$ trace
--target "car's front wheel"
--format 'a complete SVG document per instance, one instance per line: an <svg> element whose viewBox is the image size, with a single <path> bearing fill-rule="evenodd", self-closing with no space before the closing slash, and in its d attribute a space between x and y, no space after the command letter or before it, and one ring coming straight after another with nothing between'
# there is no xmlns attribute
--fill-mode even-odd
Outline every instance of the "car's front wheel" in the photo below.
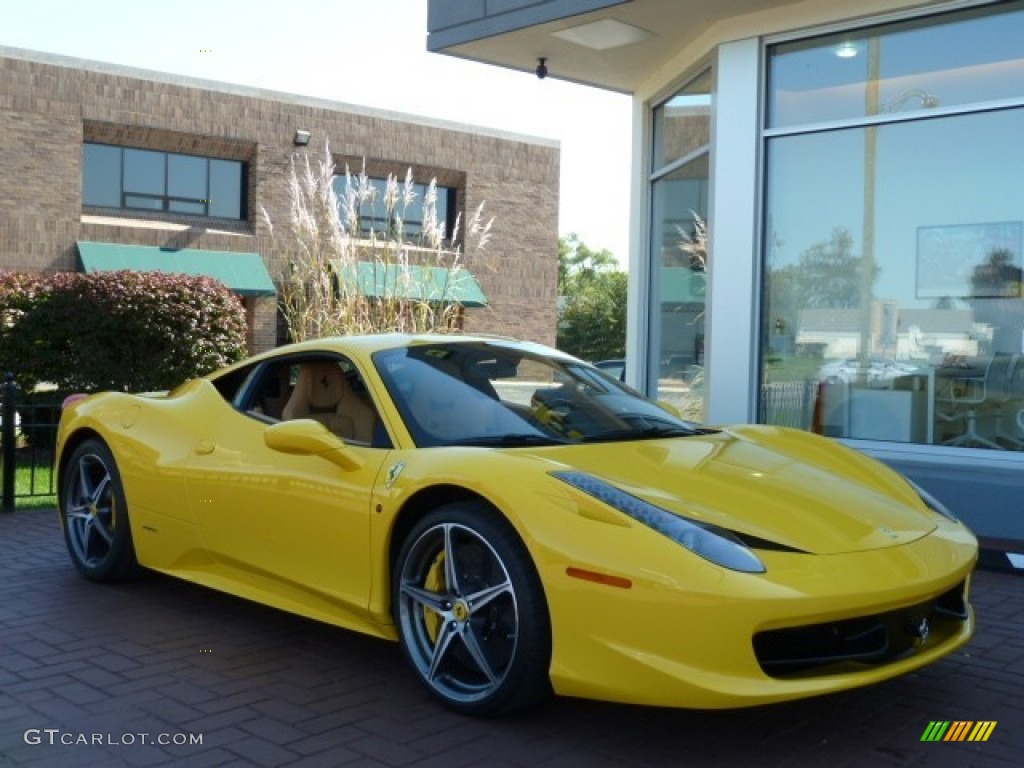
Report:
<svg viewBox="0 0 1024 768"><path fill-rule="evenodd" d="M430 692L447 706L465 714L484 716L510 714L537 704L552 694L548 673L551 652L550 623L540 580L523 543L509 524L494 509L480 503L457 503L443 506L426 515L405 538L395 565L393 605L404 653Z"/></svg>
<svg viewBox="0 0 1024 768"><path fill-rule="evenodd" d="M139 569L134 549L122 483L114 458L107 446L99 440L86 440L75 449L67 463L61 479L59 503L65 539L72 562L84 576L94 581L109 582L126 580L136 575Z"/></svg>

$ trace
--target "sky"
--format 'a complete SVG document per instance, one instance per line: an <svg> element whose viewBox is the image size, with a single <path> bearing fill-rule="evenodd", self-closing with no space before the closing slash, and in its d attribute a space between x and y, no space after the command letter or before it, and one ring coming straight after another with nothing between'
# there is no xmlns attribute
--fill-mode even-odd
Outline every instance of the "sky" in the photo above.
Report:
<svg viewBox="0 0 1024 768"><path fill-rule="evenodd" d="M427 0L294 0L288 3L253 0L178 0L162 3L151 0L0 0L0 44L192 77L239 84L558 140L561 146L559 235L575 233L591 248L611 250L624 268L627 263L630 162L630 100L627 96L460 59L426 51Z"/></svg>

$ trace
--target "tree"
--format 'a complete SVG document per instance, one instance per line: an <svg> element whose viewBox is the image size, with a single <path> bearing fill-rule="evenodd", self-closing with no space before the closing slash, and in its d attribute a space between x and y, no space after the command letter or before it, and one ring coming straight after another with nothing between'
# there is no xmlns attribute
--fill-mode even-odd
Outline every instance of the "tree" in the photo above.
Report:
<svg viewBox="0 0 1024 768"><path fill-rule="evenodd" d="M617 269L618 263L613 254L606 249L595 251L591 249L573 232L559 239L559 295L567 295L572 287L570 281L585 283L598 274Z"/></svg>
<svg viewBox="0 0 1024 768"><path fill-rule="evenodd" d="M406 231L403 223L416 195L410 168L403 182L389 174L382 200L364 171L354 175L346 166L344 190L340 194L334 190L335 166L327 143L320 160L312 164L307 155L292 160L289 178L290 215L278 231L264 209L262 213L272 238L277 260L276 272L280 307L293 342L325 336L394 331L411 332L446 331L460 326L462 307L457 298L459 282L470 279L463 266L464 254L458 243L459 220L450 234L437 214L436 180L431 181L422 201L422 231L414 235ZM465 244L474 254L482 253L489 239L491 222L483 220L483 202L469 218ZM366 228L360 217L368 205L375 208L375 217L387 223L382 231ZM376 215L381 206L383 216Z"/></svg>
<svg viewBox="0 0 1024 768"><path fill-rule="evenodd" d="M595 360L625 357L627 274L618 270L618 262L609 250L593 251L574 234L569 234L559 240L559 292L562 299L557 340L558 348L584 359Z"/></svg>

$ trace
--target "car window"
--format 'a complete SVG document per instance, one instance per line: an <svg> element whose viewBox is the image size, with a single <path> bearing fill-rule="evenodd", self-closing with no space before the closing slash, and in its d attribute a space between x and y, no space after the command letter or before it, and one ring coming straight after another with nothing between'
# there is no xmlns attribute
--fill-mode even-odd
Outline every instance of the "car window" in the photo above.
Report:
<svg viewBox="0 0 1024 768"><path fill-rule="evenodd" d="M229 403L236 403L246 387L247 383L259 364L251 364L217 376L212 379L212 383L222 397Z"/></svg>
<svg viewBox="0 0 1024 768"><path fill-rule="evenodd" d="M493 343L465 341L418 345L378 352L373 356L374 364L417 446L426 447L449 445L519 446L582 442L594 440L621 440L696 433L699 428L676 417L598 369L575 360Z"/></svg>
<svg viewBox="0 0 1024 768"><path fill-rule="evenodd" d="M294 381L292 372L293 364L286 361L267 362L256 370L242 401L239 405L240 409L251 415L264 416L266 421L281 421L282 411L292 391Z"/></svg>
<svg viewBox="0 0 1024 768"><path fill-rule="evenodd" d="M391 442L376 406L357 367L349 360L339 355L289 356L290 357L266 361L254 371L237 407L251 417L269 423L299 419L311 419L319 422L347 442L374 447L391 447Z"/></svg>

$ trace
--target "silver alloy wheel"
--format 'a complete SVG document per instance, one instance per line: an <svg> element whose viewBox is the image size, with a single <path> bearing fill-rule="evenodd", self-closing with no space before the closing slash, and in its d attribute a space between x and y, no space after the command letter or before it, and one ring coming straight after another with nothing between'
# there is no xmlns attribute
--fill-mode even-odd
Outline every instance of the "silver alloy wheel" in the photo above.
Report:
<svg viewBox="0 0 1024 768"><path fill-rule="evenodd" d="M102 457L91 452L81 456L72 470L74 474L67 502L66 519L68 542L77 560L84 565L91 567L99 566L110 554L113 547L118 512L112 476Z"/></svg>
<svg viewBox="0 0 1024 768"><path fill-rule="evenodd" d="M516 656L520 620L514 587L507 568L494 548L483 536L468 526L445 522L427 528L412 545L400 566L398 619L410 658L429 686L439 695L452 703L470 704L491 696L503 683Z"/></svg>

